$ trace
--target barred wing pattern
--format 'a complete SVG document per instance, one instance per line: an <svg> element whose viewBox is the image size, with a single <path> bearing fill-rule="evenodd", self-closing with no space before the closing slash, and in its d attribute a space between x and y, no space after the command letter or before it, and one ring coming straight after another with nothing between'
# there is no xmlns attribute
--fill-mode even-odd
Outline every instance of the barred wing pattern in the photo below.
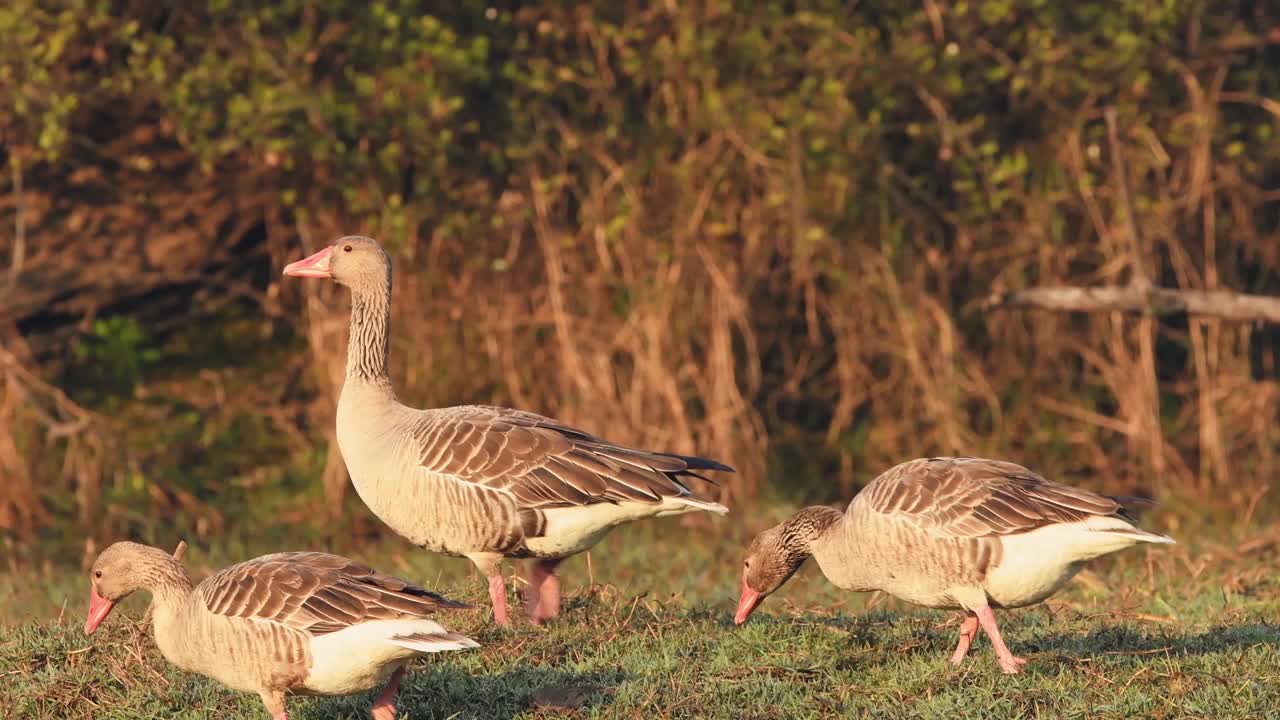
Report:
<svg viewBox="0 0 1280 720"><path fill-rule="evenodd" d="M896 517L930 531L957 538L975 538L1018 534L1051 524L1081 521L1091 516L1115 516L1133 522L1124 505L1138 505L1144 501L1133 498L1115 498L1052 482L1024 467L1013 463L989 459L940 457L914 460L895 466L874 480L853 502L859 509Z"/></svg>
<svg viewBox="0 0 1280 720"><path fill-rule="evenodd" d="M733 472L732 468L712 460L665 453L641 451L613 444L580 430L534 413L492 406L461 406L426 412L412 432L421 450L422 466L429 471L511 494L522 509L541 509L625 502L660 503L664 498L681 497L712 504L696 496L680 478L691 475L706 480L696 471L713 470Z"/></svg>
<svg viewBox="0 0 1280 720"><path fill-rule="evenodd" d="M211 613L231 617L266 620L316 636L338 631L364 621L426 617L437 610L470 607L340 556L316 552L289 552L267 555L229 567L203 581L196 589L196 595Z"/></svg>

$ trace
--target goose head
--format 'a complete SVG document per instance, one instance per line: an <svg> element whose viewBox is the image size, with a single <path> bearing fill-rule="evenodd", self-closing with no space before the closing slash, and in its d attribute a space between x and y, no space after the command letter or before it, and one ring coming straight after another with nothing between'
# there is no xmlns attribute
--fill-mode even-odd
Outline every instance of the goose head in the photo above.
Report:
<svg viewBox="0 0 1280 720"><path fill-rule="evenodd" d="M105 549L95 561L90 572L90 605L85 627L85 634L92 634L119 601L148 584L147 566L154 562L153 553L164 554L157 549L130 542L118 542Z"/></svg>
<svg viewBox="0 0 1280 720"><path fill-rule="evenodd" d="M784 533L786 522L759 534L750 545L743 565L741 583L741 594L734 620L736 624L743 624L765 598L783 585L800 567L809 555L807 548L803 548L794 536Z"/></svg>
<svg viewBox="0 0 1280 720"><path fill-rule="evenodd" d="M817 506L803 509L784 522L760 533L750 545L743 564L740 599L734 619L736 624L744 623L765 598L786 583L812 553L812 543L840 518L842 513L832 508Z"/></svg>
<svg viewBox="0 0 1280 720"><path fill-rule="evenodd" d="M92 634L108 615L119 601L138 590L146 590L152 593L157 603L162 601L171 602L178 594L191 592L190 582L181 565L175 557L157 548L130 542L118 542L105 549L95 561L90 571L90 605L85 627L86 634Z"/></svg>
<svg viewBox="0 0 1280 720"><path fill-rule="evenodd" d="M383 287L387 284L391 269L390 259L379 243L372 238L361 236L344 236L315 254L289 264L283 270L283 275L306 278L328 278L350 288Z"/></svg>

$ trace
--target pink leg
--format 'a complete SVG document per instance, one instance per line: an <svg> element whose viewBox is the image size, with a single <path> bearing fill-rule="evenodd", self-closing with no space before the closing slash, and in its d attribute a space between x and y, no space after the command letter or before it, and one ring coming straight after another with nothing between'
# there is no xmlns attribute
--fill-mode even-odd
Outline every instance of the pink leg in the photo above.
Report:
<svg viewBox="0 0 1280 720"><path fill-rule="evenodd" d="M396 713L396 698L401 681L406 671L407 665L401 665L392 675L387 685L374 702L372 710L372 720L394 720Z"/></svg>
<svg viewBox="0 0 1280 720"><path fill-rule="evenodd" d="M531 620L536 624L540 624L558 615L561 603L560 584L559 579L555 572L562 559L542 559L534 561L531 571L528 590L526 592L526 611Z"/></svg>
<svg viewBox="0 0 1280 720"><path fill-rule="evenodd" d="M976 637L979 626L979 621L976 615L971 613L966 616L961 625L959 639L956 647L950 659L951 664L959 665L967 655L973 641Z"/></svg>
<svg viewBox="0 0 1280 720"><path fill-rule="evenodd" d="M488 580L489 586L489 592L494 612L494 616L496 624L503 627L508 627L510 623L508 618L505 583L500 572L489 576Z"/></svg>
<svg viewBox="0 0 1280 720"><path fill-rule="evenodd" d="M268 712L271 714L272 720L288 720L287 711L284 694L282 691L274 690L264 690L260 692L260 696Z"/></svg>
<svg viewBox="0 0 1280 720"><path fill-rule="evenodd" d="M990 607L984 606L977 608L974 612L983 630L991 641L1001 667L1006 674L1015 674L1021 672L1021 666L1028 662L1024 659L1014 656L1006 646L998 629L994 613Z"/></svg>

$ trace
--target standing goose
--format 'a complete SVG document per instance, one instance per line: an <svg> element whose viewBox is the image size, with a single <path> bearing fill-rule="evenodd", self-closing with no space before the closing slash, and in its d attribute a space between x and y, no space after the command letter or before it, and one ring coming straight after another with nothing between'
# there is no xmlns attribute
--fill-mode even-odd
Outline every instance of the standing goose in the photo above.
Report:
<svg viewBox="0 0 1280 720"><path fill-rule="evenodd" d="M695 495L680 479L705 470L733 471L727 466L709 459L638 450L614 444L541 415L505 408L474 405L425 410L410 408L398 402L387 370L392 271L389 258L376 240L351 235L284 269L285 275L307 278L329 278L351 290L352 304L346 374L337 409L337 441L357 493L374 514L409 541L435 552L469 558L486 575L497 624L508 625L505 588L501 572L502 557L534 558L525 607L534 623L558 615L561 595L555 569L564 558L589 549L614 527L633 520L705 510L725 515L727 507Z"/></svg>
<svg viewBox="0 0 1280 720"><path fill-rule="evenodd" d="M1016 674L1026 661L1013 655L1002 640L992 608L1015 608L1042 602L1069 581L1088 560L1141 543L1172 544L1173 539L1138 529L1127 509L1146 502L1133 498L1110 497L1052 482L1019 465L990 459L941 457L907 461L886 471L859 493L844 513L829 507L809 507L754 538L744 563L740 599L734 622L743 624L765 597L780 588L811 554L825 575L835 586L854 591L878 590L921 606L960 610L966 614L951 662L957 665L965 658L979 627L989 636L1003 672Z"/></svg>
<svg viewBox="0 0 1280 720"><path fill-rule="evenodd" d="M426 618L436 610L469 607L338 556L315 552L292 552L267 555L226 568L193 588L179 561L159 548L121 541L105 549L93 564L86 635L94 632L119 600L137 590L148 590L153 596L155 641L165 658L184 670L209 676L234 689L258 693L274 720L287 720L285 694L348 695L386 685L372 706L374 720L394 719L396 695L408 661L420 654L479 647L477 643Z"/></svg>

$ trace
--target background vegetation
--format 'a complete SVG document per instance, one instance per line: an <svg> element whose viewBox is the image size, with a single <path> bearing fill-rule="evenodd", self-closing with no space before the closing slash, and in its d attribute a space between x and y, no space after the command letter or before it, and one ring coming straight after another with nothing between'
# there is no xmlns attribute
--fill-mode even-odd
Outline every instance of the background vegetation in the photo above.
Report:
<svg viewBox="0 0 1280 720"><path fill-rule="evenodd" d="M840 500L889 464L934 452L1003 456L1091 488L1155 494L1170 506L1230 514L1242 524L1266 509L1280 443L1280 332L1202 318L985 311L991 293L1036 285L1124 283L1138 268L1161 285L1279 294L1280 38L1269 3L1005 0L841 3L556 3L280 2L268 7L230 0L180 7L124 0L15 0L0 8L0 129L6 173L0 192L0 329L0 543L20 565L128 534L170 545L179 531L198 546L233 530L361 538L380 530L363 511L339 523L347 479L329 431L344 353L345 298L321 283L281 282L279 268L342 233L372 233L392 248L397 262L393 372L408 401L423 406L484 401L543 411L624 441L723 458L741 469L722 489L735 508L781 493L791 502ZM1117 158L1131 177L1136 239L1111 168ZM1108 143L1105 112L1117 116L1118 143Z"/></svg>
<svg viewBox="0 0 1280 720"><path fill-rule="evenodd" d="M407 717L1100 717L1262 717L1276 706L1280 537L1273 487L1280 448L1280 329L1181 315L1066 314L989 309L991 295L1039 285L1109 285L1147 278L1164 287L1280 294L1280 32L1275 4L1245 0L944 0L829 2L453 2L9 0L0 9L0 626L37 619L0 636L0 718L259 717L258 703L165 665L133 623L146 600L133 600L91 644L80 635L85 563L106 542L128 536L168 547L185 536L193 577L261 552L304 546L341 550L468 600L485 600L468 564L418 553L382 528L352 496L330 430L345 348L346 297L324 283L284 282L279 269L344 233L374 234L392 249L397 267L392 372L407 401L420 407L486 401L548 413L622 441L715 457L740 468L719 490L735 514L701 532L657 522L625 529L566 567L567 615L548 629L494 630L478 610L454 622L486 647L419 666L406 685ZM1002 678L984 641L960 670L944 664L956 626L878 596L840 594L807 569L742 629L730 626L736 555L754 532L802 502L843 502L876 473L906 458L945 453L1002 456L1087 488L1154 495L1162 504L1149 522L1181 543L1096 563L1052 602L1003 623L1011 645L1032 660L1026 677ZM369 698L298 702L297 717L364 717Z"/></svg>

